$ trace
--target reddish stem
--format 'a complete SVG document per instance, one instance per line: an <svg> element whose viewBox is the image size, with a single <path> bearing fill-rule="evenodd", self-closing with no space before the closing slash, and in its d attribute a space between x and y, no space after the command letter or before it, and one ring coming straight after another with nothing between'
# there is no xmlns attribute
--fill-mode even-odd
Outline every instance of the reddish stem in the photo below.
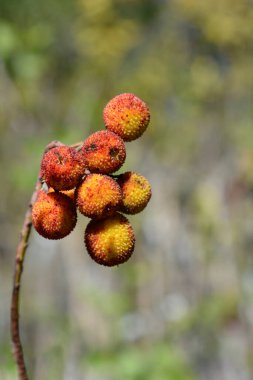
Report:
<svg viewBox="0 0 253 380"><path fill-rule="evenodd" d="M32 208L37 198L38 193L40 190L42 185L40 179L38 179L27 210L25 216L19 242L17 248L16 253L14 275L12 295L11 304L11 335L13 347L13 352L18 370L19 380L28 380L28 376L25 363L22 345L20 335L19 320L20 298L21 279L23 271L24 260L32 226ZM54 147L64 145L60 142L56 141L53 141L46 146L45 151L46 152ZM82 143L77 143L70 146L79 149Z"/></svg>
<svg viewBox="0 0 253 380"><path fill-rule="evenodd" d="M23 265L26 251L31 230L32 224L32 209L33 205L37 198L37 194L41 187L40 180L36 184L35 190L32 195L28 208L25 215L23 226L21 232L20 240L17 248L16 255L14 277L13 289L12 293L11 312L11 334L13 346L13 351L17 366L20 380L28 380L28 377L25 364L19 329L19 316L20 294L21 278L23 270Z"/></svg>

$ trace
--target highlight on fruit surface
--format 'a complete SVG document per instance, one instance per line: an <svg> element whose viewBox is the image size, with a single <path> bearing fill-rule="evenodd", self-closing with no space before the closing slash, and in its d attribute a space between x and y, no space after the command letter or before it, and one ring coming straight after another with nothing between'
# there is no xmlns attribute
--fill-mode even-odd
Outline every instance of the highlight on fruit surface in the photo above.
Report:
<svg viewBox="0 0 253 380"><path fill-rule="evenodd" d="M146 103L132 93L124 93L115 97L108 102L104 109L103 114L104 122L107 129L117 134L125 141L131 141L136 139L141 136L146 129L149 123L150 119L150 112L148 107Z"/></svg>
<svg viewBox="0 0 253 380"><path fill-rule="evenodd" d="M88 175L84 180L78 187L76 191L76 201L79 211L84 215L91 218L103 218L114 214L118 210L120 205L122 201L122 193L120 187L116 181L109 176L100 174L93 173Z"/></svg>
<svg viewBox="0 0 253 380"><path fill-rule="evenodd" d="M62 193L68 196L73 202L75 199L75 192L76 188L72 188L74 189L65 190L61 190L60 193ZM55 192L55 191L51 186L48 190L48 193Z"/></svg>
<svg viewBox="0 0 253 380"><path fill-rule="evenodd" d="M68 197L74 201L75 199L75 190L77 189L73 188L72 189L66 190L62 190L61 193L62 193L68 196Z"/></svg>
<svg viewBox="0 0 253 380"><path fill-rule="evenodd" d="M133 252L135 243L135 238L133 229L126 217L118 213L110 218L99 220L91 220L87 226L85 233L85 242L88 252L92 259L96 261L96 262L105 266L113 266L121 264L127 261L131 256Z"/></svg>
<svg viewBox="0 0 253 380"><path fill-rule="evenodd" d="M47 194L41 190L38 195L37 200L33 206L32 213L32 221L35 228L38 233L45 238L50 239L59 239L63 238L69 234L74 228L76 224L77 219L77 215L75 206L72 200L66 195L59 192L52 192Z"/></svg>
<svg viewBox="0 0 253 380"><path fill-rule="evenodd" d="M72 189L77 186L85 172L85 166L81 154L71 147L65 146L61 146L50 149L43 157L41 164L41 175L42 179L46 182L48 186L56 190L68 190Z"/></svg>
<svg viewBox="0 0 253 380"><path fill-rule="evenodd" d="M148 180L143 176L137 173L128 171L122 174L118 177L117 181L121 188L123 197L121 206L120 211L121 211L127 214L135 214L141 212L145 208L149 201L151 197L151 187Z"/></svg>
<svg viewBox="0 0 253 380"><path fill-rule="evenodd" d="M81 151L83 158L85 166L88 169L92 172L107 174L112 173L118 170L123 164L125 160L126 156L126 152L125 145L122 139L116 134L112 132L103 130L94 133L87 138L84 142Z"/></svg>

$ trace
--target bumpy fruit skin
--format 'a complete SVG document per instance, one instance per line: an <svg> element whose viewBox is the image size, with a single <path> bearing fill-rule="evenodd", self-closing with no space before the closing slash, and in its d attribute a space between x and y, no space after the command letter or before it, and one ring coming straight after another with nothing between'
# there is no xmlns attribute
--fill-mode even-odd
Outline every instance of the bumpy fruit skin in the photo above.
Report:
<svg viewBox="0 0 253 380"><path fill-rule="evenodd" d="M92 134L84 141L81 151L83 158L85 166L88 169L92 172L107 174L112 173L118 170L123 164L125 160L126 156L126 150L125 145L123 141L119 136L112 132L103 130L104 131L99 131Z"/></svg>
<svg viewBox="0 0 253 380"><path fill-rule="evenodd" d="M118 182L121 188L123 196L122 204L120 210L121 211L127 214L135 214L141 212L145 208L148 203L150 199L152 194L150 185L147 179L143 176L137 173L133 172L125 172L118 177Z"/></svg>
<svg viewBox="0 0 253 380"><path fill-rule="evenodd" d="M113 215L119 208L122 201L122 193L120 188L117 182L110 177L106 175L98 174L95 173L87 175L85 179L79 186L76 191L76 200L79 211L86 216L92 218L102 218Z"/></svg>
<svg viewBox="0 0 253 380"><path fill-rule="evenodd" d="M127 261L133 253L135 242L135 238L133 229L127 218L122 215L117 213L116 215L99 221L95 220L91 220L87 226L85 233L85 243L89 254L96 262L105 266L113 266L118 265Z"/></svg>
<svg viewBox="0 0 253 380"><path fill-rule="evenodd" d="M68 190L72 189L77 186L85 172L85 166L81 154L71 147L65 146L61 146L50 149L47 153L44 154L41 164L41 170L40 174L42 178L46 182L48 186L52 187L56 190Z"/></svg>
<svg viewBox="0 0 253 380"><path fill-rule="evenodd" d="M40 191L38 195L37 200L34 205L32 211L32 221L35 228L38 233L45 238L54 240L63 238L69 234L74 228L76 224L77 219L77 215L75 206L73 202L69 197L64 194L56 192L52 192L47 194L42 191Z"/></svg>
<svg viewBox="0 0 253 380"><path fill-rule="evenodd" d="M150 112L148 106L140 99L132 93L124 93L115 97L108 102L104 109L103 114L104 122L107 129L114 132L120 136L124 141L131 141L136 139L140 137L146 129L149 123L150 119Z"/></svg>

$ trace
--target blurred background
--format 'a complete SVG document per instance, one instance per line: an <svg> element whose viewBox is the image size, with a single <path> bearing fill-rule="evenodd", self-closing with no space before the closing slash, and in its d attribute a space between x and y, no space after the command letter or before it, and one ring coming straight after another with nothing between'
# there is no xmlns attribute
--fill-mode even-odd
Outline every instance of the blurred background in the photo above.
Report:
<svg viewBox="0 0 253 380"><path fill-rule="evenodd" d="M253 378L253 126L253 1L216 0L210 1L186 0L46 0L39 2L31 0L0 0L0 169L1 173L0 234L0 380L17 380L17 375L11 351L9 328L9 313L15 250L24 216L36 179L42 153L46 144L55 139L71 144L84 139L92 132L103 129L102 109L111 98L122 92L132 92L147 102L151 111L151 123L143 137L127 145L127 160L120 172L134 170L146 176L151 182L153 195L148 207L140 214L129 218L135 230L137 241L135 251L130 261L117 268L104 268L91 261L85 249L83 241L84 230L88 220L80 215L75 232L61 241L47 241L33 231L26 257L21 296L21 334L30 378L37 380L248 380Z"/></svg>

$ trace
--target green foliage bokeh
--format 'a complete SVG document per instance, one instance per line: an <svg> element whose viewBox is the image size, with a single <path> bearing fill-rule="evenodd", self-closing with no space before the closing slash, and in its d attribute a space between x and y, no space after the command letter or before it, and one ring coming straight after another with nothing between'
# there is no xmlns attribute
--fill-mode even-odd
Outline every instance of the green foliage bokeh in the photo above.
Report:
<svg viewBox="0 0 253 380"><path fill-rule="evenodd" d="M0 0L0 126L1 148L0 154L1 188L1 272L4 286L1 296L7 309L11 276L14 250L26 205L35 182L43 149L49 141L57 139L69 144L82 140L92 132L103 128L102 109L109 99L122 92L133 92L149 104L151 111L151 124L142 139L127 145L128 158L124 168L140 170L151 180L154 194L149 210L136 220L138 258L120 271L115 287L120 293L103 294L99 288L84 290L88 284L80 284L80 293L75 294L79 304L87 304L105 326L105 341L97 343L73 323L78 312L70 308L69 315L62 315L61 308L51 309L36 308L26 293L22 315L24 338L30 371L37 374L37 380L45 378L45 373L33 354L35 325L45 323L54 337L48 336L38 351L48 369L47 380L62 378L66 352L74 336L77 343L73 349L80 372L89 373L91 379L160 380L166 379L181 380L206 379L205 374L222 362L225 338L236 331L243 331L245 357L242 366L252 376L252 324L251 320L253 288L252 232L253 138L252 118L253 84L253 9L251 1L216 0L210 1L184 0L63 0L47 0L40 2L29 0ZM119 334L117 322L129 314L146 312L149 307L157 315L155 331L147 332L131 344ZM4 380L16 378L9 343L7 310L0 333L0 375ZM169 314L162 322L162 313L156 303L158 296L162 299L168 294L177 293L187 301L187 311L174 320ZM167 232L176 236L179 245L167 245ZM59 295L59 304L65 303L65 284ZM225 369L222 365L217 377L222 380ZM29 278L24 288L28 292Z"/></svg>

